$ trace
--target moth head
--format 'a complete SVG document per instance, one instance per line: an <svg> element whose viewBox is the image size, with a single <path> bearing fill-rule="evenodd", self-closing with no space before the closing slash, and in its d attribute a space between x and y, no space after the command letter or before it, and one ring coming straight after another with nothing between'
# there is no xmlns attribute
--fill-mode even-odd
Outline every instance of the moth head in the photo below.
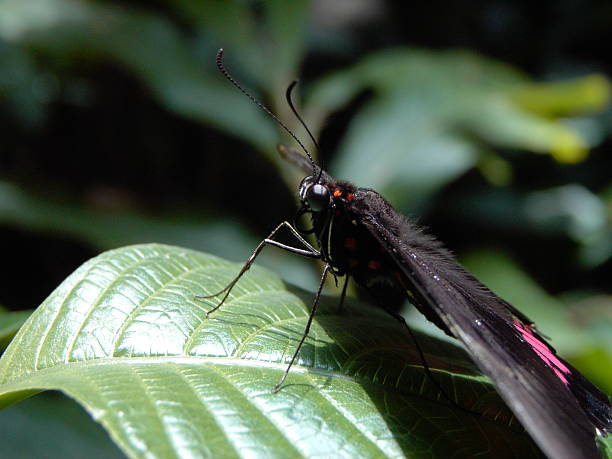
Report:
<svg viewBox="0 0 612 459"><path fill-rule="evenodd" d="M299 188L299 195L302 203L315 212L319 212L325 210L330 206L331 200L331 194L328 188L321 183L316 181L312 176L310 176L303 179Z"/></svg>

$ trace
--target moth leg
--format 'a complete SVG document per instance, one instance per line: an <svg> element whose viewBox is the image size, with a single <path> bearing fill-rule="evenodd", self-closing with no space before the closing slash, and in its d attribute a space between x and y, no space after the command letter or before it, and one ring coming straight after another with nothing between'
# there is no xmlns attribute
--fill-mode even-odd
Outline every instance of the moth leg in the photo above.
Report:
<svg viewBox="0 0 612 459"><path fill-rule="evenodd" d="M347 273L345 276L344 283L342 290L338 307L338 314L342 314L344 310L344 303L347 289L350 277Z"/></svg>
<svg viewBox="0 0 612 459"><path fill-rule="evenodd" d="M240 279L250 268L257 257L266 245L271 245L299 255L312 258L321 259L321 253L317 250L301 236L297 230L287 221L283 221L262 241L258 245L245 263L236 277L223 289L211 295L200 296L196 294L195 298L200 299L206 299L218 296L225 293L219 304L205 314L207 318L210 314L219 309L226 300L233 288ZM302 249L281 243L273 239L277 232L284 227L288 228L290 232L306 249Z"/></svg>
<svg viewBox="0 0 612 459"><path fill-rule="evenodd" d="M310 314L301 339L285 371L279 382L273 387L273 392L277 392L281 387L286 379L292 366L296 359L303 345L308 334L313 320L327 275L331 268L330 264L325 264L318 289L314 300L312 306Z"/></svg>
<svg viewBox="0 0 612 459"><path fill-rule="evenodd" d="M428 377L438 389L445 399L453 405L465 411L470 411L462 407L453 399L446 392L434 376L430 368L420 345L411 327L407 323L403 316L395 311L385 307L379 303L379 306L392 317L404 325L410 335L412 340L414 343L420 358L424 369Z"/></svg>

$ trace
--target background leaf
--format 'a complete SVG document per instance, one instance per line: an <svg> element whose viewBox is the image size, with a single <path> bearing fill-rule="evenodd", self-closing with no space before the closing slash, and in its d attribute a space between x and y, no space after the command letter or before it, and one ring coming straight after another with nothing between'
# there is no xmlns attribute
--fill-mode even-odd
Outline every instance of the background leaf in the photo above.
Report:
<svg viewBox="0 0 612 459"><path fill-rule="evenodd" d="M74 401L56 392L45 392L0 411L0 421L3 425L2 444L3 455L10 455L13 459L24 458L43 457L51 459L78 459L83 457L117 459L126 457L111 440L101 425L93 421L87 412Z"/></svg>
<svg viewBox="0 0 612 459"><path fill-rule="evenodd" d="M357 94L368 89L373 90L375 96L355 118L340 149L332 169L336 175L350 178L359 184L377 189L405 208L416 199L421 200L475 165L482 145L468 138L474 134L481 140L496 146L524 149L540 153L548 152L562 161L577 162L583 159L587 149L586 140L569 126L549 116L555 114L600 109L608 104L610 91L608 80L595 76L563 84L564 94L573 93L573 104L563 103L557 96L556 85L531 85L527 77L510 67L466 52L447 52L435 54L424 50L405 49L381 52L365 58L353 67L321 80L314 87L309 101L314 107L315 127L332 111L337 110ZM541 111L525 101L532 92L549 96L547 117L541 116ZM552 100L558 101L558 110L554 110Z"/></svg>
<svg viewBox="0 0 612 459"><path fill-rule="evenodd" d="M33 5L13 1L10 6L10 16L0 23L0 35L9 38L17 37L28 45L42 50L56 59L68 59L91 58L97 55L115 60L140 78L167 108L189 118L208 122L222 129L234 130L237 124L241 126L238 135L264 149L275 141L275 129L271 121L256 107L246 102L241 94L205 70L193 44L180 34L175 26L161 17L143 12L77 0L53 0L43 3L38 1ZM155 46L142 47L142 43L155 43ZM235 110L235 105L244 106L244 110ZM208 61L209 67L214 62Z"/></svg>
<svg viewBox="0 0 612 459"><path fill-rule="evenodd" d="M8 311L4 308L0 306L0 350L3 350L7 345L32 312L31 310L17 311Z"/></svg>

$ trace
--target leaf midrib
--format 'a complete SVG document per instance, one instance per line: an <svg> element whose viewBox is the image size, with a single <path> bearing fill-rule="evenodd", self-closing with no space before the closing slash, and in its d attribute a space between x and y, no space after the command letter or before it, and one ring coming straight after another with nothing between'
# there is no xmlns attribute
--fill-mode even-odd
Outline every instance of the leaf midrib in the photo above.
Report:
<svg viewBox="0 0 612 459"><path fill-rule="evenodd" d="M113 366L125 364L130 365L136 365L149 364L154 365L172 363L176 364L195 365L211 364L225 366L231 366L245 368L259 368L282 371L286 370L287 364L231 357L172 356L160 356L156 357L145 356L141 357L119 357L92 359L74 362L66 362L25 374L14 380L5 382L2 386L2 393L7 393L19 389L11 386L17 386L32 387L26 385L28 380L42 378L47 375L57 373L62 374L74 368L96 366ZM339 372L302 366L294 364L290 373L313 374L320 376L337 378L357 383L362 382L357 379ZM371 383L383 387L387 387L373 382Z"/></svg>

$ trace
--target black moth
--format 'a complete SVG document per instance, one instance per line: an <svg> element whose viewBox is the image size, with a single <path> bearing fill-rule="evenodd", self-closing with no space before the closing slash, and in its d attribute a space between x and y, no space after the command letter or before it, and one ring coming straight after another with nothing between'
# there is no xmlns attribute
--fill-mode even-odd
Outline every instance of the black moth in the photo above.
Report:
<svg viewBox="0 0 612 459"><path fill-rule="evenodd" d="M313 228L305 229L284 221L258 246L235 279L224 289L213 296L225 293L221 301L208 315L221 306L238 280L249 268L264 246L271 245L305 256L321 260L324 264L323 275L304 334L288 367L276 389L281 386L309 330L325 278L330 273L336 276L345 276L345 284L351 278L374 297L378 304L398 320L404 321L391 306L407 298L431 321L449 335L461 341L479 368L492 379L501 396L545 454L550 457L572 459L601 457L595 438L612 431L612 411L609 399L579 372L561 358L537 331L532 321L469 274L439 242L400 214L377 192L336 180L316 165L299 140L264 106L249 95L225 70L222 61L223 50L218 50L217 65L226 78L277 121L302 146L308 157L283 147L278 148L282 155L309 174L299 185L301 205L297 215L310 214ZM298 248L283 244L273 239L277 231L283 227L287 228L302 247ZM313 248L303 237L312 232L320 249ZM288 101L292 108L290 93L293 84L288 90Z"/></svg>

